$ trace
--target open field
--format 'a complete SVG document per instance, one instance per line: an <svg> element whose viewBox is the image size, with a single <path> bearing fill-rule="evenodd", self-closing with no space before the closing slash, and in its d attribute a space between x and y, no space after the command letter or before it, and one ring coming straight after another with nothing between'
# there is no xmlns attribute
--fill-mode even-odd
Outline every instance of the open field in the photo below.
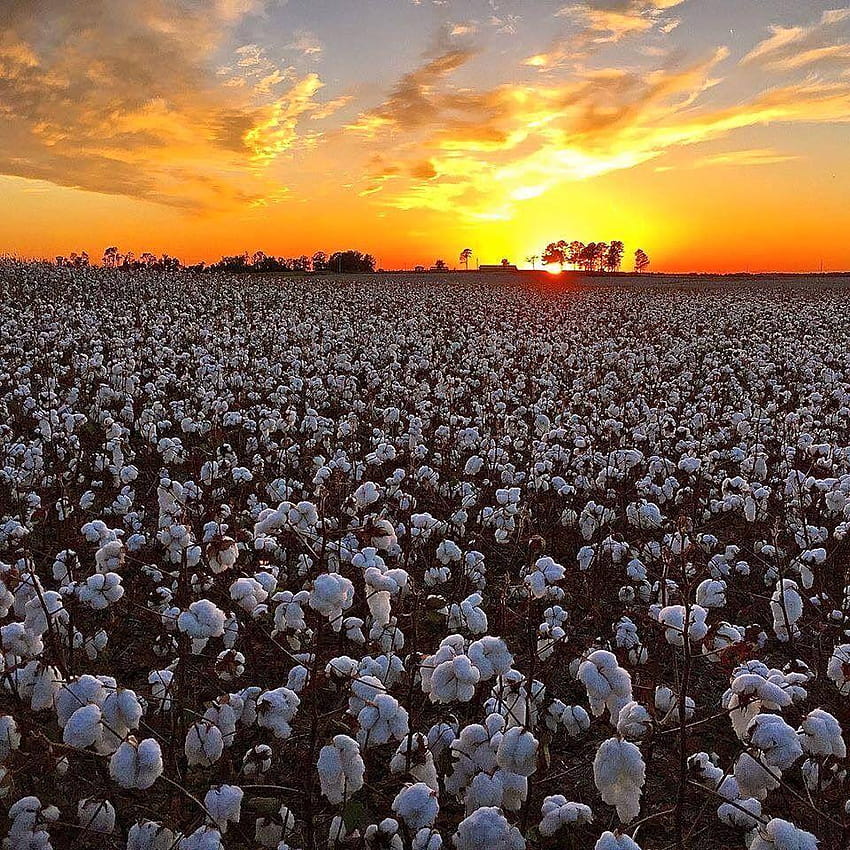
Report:
<svg viewBox="0 0 850 850"><path fill-rule="evenodd" d="M79 271L0 263L0 643L4 661L0 699L0 830L16 848L353 848L417 850L744 848L783 850L846 847L850 841L844 734L850 731L850 276L745 279L448 274L292 278Z"/></svg>

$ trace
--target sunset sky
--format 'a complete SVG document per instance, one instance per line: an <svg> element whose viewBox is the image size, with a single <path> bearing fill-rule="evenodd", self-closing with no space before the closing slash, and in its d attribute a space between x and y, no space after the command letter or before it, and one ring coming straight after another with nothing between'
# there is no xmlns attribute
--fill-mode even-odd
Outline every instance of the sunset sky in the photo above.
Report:
<svg viewBox="0 0 850 850"><path fill-rule="evenodd" d="M524 261L551 240L624 240L628 254L642 246L658 270L801 270L850 268L850 7L803 0L258 0L0 0L0 250L45 257L85 249L98 258L106 245L176 254L187 262L255 249L286 256L352 247L373 253L383 267L406 267L443 257L452 264L467 245L481 262Z"/></svg>

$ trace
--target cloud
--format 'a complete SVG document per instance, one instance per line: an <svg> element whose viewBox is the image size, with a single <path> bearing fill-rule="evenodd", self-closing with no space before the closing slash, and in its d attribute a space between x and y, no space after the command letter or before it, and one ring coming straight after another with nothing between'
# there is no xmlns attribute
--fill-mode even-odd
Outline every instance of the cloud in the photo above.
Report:
<svg viewBox="0 0 850 850"><path fill-rule="evenodd" d="M612 68L587 69L562 82L507 84L483 90L460 89L452 84L452 63L440 64L440 74L430 62L409 73L381 106L363 115L354 128L368 128L375 150L393 146L395 171L370 168L363 187L377 202L402 209L431 209L475 220L507 219L515 214L517 204L569 182L590 179L660 159L667 151L724 137L740 129L774 123L832 123L850 121L850 82L806 80L765 91L731 106L713 107L705 94L719 85L718 68L729 55L723 47L704 59L683 65L674 61L650 71L628 71ZM726 155L726 164L736 160L741 167L784 161L788 158L762 149ZM422 177L409 166L427 161L429 167ZM712 165L725 164L717 155ZM401 91L416 95L400 99Z"/></svg>
<svg viewBox="0 0 850 850"><path fill-rule="evenodd" d="M270 4L261 0L221 0L207 5L188 0L91 0L75 5L70 13L64 0L20 0L12 5L0 37L0 115L16 119L0 121L0 174L48 181L64 186L128 196L193 210L228 209L278 191L280 186L257 167L300 143L299 121L322 108L314 98L322 85L314 73L299 77L268 62L262 47L247 45L235 54L233 67L217 74L210 59L224 48L229 30L246 16L263 14ZM288 88L281 93L273 94L285 82Z"/></svg>
<svg viewBox="0 0 850 850"><path fill-rule="evenodd" d="M819 19L807 26L787 27L775 25L770 27L771 35L760 43L742 60L742 64L759 64L773 71L786 72L817 68L823 70L833 66L841 70L850 68L850 8L824 11Z"/></svg>

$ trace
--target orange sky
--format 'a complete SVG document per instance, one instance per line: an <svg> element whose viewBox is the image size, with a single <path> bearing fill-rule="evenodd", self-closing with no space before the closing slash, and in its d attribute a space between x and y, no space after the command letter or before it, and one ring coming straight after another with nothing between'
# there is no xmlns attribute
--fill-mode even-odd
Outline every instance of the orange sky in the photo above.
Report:
<svg viewBox="0 0 850 850"><path fill-rule="evenodd" d="M47 257L85 249L97 258L110 243L124 250L166 252L191 261L258 249L287 256L352 247L373 253L384 268L407 267L444 257L451 265L466 245L482 263L507 257L521 265L552 239L624 240L629 255L639 246L649 251L655 270L732 271L850 269L850 172L847 168L850 108L850 10L830 3L743 3L733 0L591 0L581 3L474 0L355 0L338 4L288 0L176 0L96 0L70 5L62 0L18 0L0 37L0 125L0 251Z"/></svg>

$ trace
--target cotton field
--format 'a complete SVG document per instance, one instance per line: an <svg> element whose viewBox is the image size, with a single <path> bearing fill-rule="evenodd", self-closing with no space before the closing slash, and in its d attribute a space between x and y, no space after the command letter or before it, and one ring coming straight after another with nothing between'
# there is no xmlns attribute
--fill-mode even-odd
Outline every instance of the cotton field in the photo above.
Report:
<svg viewBox="0 0 850 850"><path fill-rule="evenodd" d="M164 850L363 848L370 850L661 850L674 847L826 850L850 846L846 737L850 730L850 328L846 290L821 286L601 286L554 290L475 276L282 279L63 269L6 262L1 266L0 337L0 786L3 846L9 850L83 847Z"/></svg>

